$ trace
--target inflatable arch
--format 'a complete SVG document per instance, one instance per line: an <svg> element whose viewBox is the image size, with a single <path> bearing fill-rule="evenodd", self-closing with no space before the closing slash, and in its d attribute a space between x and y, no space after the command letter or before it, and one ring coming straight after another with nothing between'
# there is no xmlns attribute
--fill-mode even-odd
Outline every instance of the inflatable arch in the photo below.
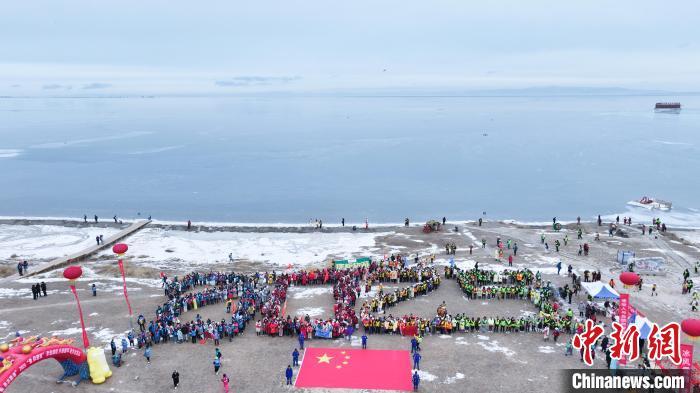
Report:
<svg viewBox="0 0 700 393"><path fill-rule="evenodd" d="M82 350L71 345L74 340L55 338L40 338L32 337L25 339L20 337L7 344L0 345L0 393L4 393L8 387L22 373L35 364L47 359L54 359L60 363L63 368L64 373L60 380L70 376L79 375L79 382L90 377L86 354Z"/></svg>

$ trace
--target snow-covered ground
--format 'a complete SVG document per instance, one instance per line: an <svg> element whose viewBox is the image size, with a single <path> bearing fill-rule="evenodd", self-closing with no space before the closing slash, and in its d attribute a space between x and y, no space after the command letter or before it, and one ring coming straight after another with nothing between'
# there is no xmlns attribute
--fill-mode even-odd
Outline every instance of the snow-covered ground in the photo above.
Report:
<svg viewBox="0 0 700 393"><path fill-rule="evenodd" d="M305 308L300 308L296 310L296 315L300 315L302 316L307 315L310 317L315 317L323 315L324 311L324 309L320 307L303 307Z"/></svg>
<svg viewBox="0 0 700 393"><path fill-rule="evenodd" d="M546 256L522 255L517 258L512 267L508 267L507 258L505 258L500 262L493 260L486 263L482 261L479 265L480 269L490 270L500 272L508 270L528 268L534 272L539 272L542 274L557 274L556 264L563 259L557 256ZM454 266L463 270L469 270L474 268L476 260L469 258L462 258L454 257ZM445 258L437 258L435 262L439 265L450 265L450 260ZM561 274L566 274L567 265L562 262L562 267ZM572 271L578 272L577 268ZM592 266L590 269L593 270Z"/></svg>
<svg viewBox="0 0 700 393"><path fill-rule="evenodd" d="M90 266L82 265L82 269L83 273L80 279L89 283L98 285L98 290L103 291L118 292L122 290L122 278L117 276L108 276L97 274ZM53 272L46 272L31 277L16 279L16 283L31 284L43 282L48 283L64 283L67 281L62 277L56 277ZM127 283L132 283L144 286L156 288L160 288L162 283L161 279L151 278L126 277ZM116 284L110 285L105 285L100 281L113 282ZM0 287L0 299L3 295L3 289ZM26 289L30 297L31 297L30 289ZM139 290L135 288L134 290ZM128 265L127 270L128 273Z"/></svg>
<svg viewBox="0 0 700 393"><path fill-rule="evenodd" d="M228 261L230 253L234 259L243 259L285 266L289 264L302 265L326 261L330 258L350 258L368 254L368 250L375 245L375 237L384 235L384 233L327 233L239 232L192 232L154 228L146 228L128 238L129 254L141 261L157 261L178 260L203 264ZM105 251L105 255L112 255L111 252Z"/></svg>
<svg viewBox="0 0 700 393"><path fill-rule="evenodd" d="M311 287L307 288L301 287L292 287L288 289L293 299L305 299L328 293L329 294L333 292L330 286L324 286L322 287Z"/></svg>
<svg viewBox="0 0 700 393"><path fill-rule="evenodd" d="M685 232L677 232L676 234L680 237L687 241L692 243L696 246L700 247L700 231L687 231Z"/></svg>
<svg viewBox="0 0 700 393"><path fill-rule="evenodd" d="M76 227L66 227L50 225L11 225L1 224L0 229L0 260L10 259L14 255L19 259L44 259L55 258L71 254L82 250L96 244L95 237L103 234L105 238L117 233L119 229L111 228L89 227L80 228Z"/></svg>

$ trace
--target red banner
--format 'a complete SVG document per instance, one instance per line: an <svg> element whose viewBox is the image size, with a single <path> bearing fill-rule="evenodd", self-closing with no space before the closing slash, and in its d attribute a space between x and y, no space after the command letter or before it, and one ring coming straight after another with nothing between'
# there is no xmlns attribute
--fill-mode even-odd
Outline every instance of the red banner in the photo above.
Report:
<svg viewBox="0 0 700 393"><path fill-rule="evenodd" d="M618 315L619 317L619 323L621 324L623 332L627 330L629 317L630 317L629 312L629 294L620 294ZM620 365L625 365L627 362L627 357L625 356L618 360Z"/></svg>
<svg viewBox="0 0 700 393"><path fill-rule="evenodd" d="M417 335L417 326L415 325L406 325L408 326L403 326L401 329L401 334L404 336L412 337Z"/></svg>
<svg viewBox="0 0 700 393"><path fill-rule="evenodd" d="M123 293L128 307L129 315L130 316L132 316L132 310L129 299L128 298L127 285L125 279L125 272L122 258L118 260L118 265L123 281Z"/></svg>
<svg viewBox="0 0 700 393"><path fill-rule="evenodd" d="M89 341L85 326L82 310L78 296L74 285L70 285L70 288L76 300L79 314L80 321L82 332L82 336L83 344L86 351L89 347Z"/></svg>
<svg viewBox="0 0 700 393"><path fill-rule="evenodd" d="M374 389L408 391L412 390L411 367L409 351L401 350L373 350L334 348L307 348L305 352L301 367L295 383L295 387L312 388Z"/></svg>
<svg viewBox="0 0 700 393"><path fill-rule="evenodd" d="M694 347L690 344L680 344L681 352L681 362L680 367L682 370L686 370L687 375L685 377L685 392L691 392L692 388L692 383L690 376L692 371L693 361L693 351Z"/></svg>

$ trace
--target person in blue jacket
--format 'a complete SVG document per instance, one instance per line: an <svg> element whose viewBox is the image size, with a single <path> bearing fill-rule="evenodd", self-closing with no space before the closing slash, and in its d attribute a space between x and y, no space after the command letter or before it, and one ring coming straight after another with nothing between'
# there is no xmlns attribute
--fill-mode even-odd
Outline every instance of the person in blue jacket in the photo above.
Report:
<svg viewBox="0 0 700 393"><path fill-rule="evenodd" d="M150 345L147 345L144 352L144 357L145 357L147 361L147 365L151 363L150 360L152 352Z"/></svg>
<svg viewBox="0 0 700 393"><path fill-rule="evenodd" d="M415 371L412 377L413 388L414 391L418 391L418 387L420 382L420 378L418 373L419 372Z"/></svg>
<svg viewBox="0 0 700 393"><path fill-rule="evenodd" d="M299 345L300 349L303 350L304 350L304 342L305 340L304 335L300 334L298 337Z"/></svg>
<svg viewBox="0 0 700 393"><path fill-rule="evenodd" d="M288 385L292 385L293 369L292 371L291 365L288 365L285 372L286 380L286 384Z"/></svg>
<svg viewBox="0 0 700 393"><path fill-rule="evenodd" d="M295 348L292 354L293 361L292 365L295 367L299 366L298 359L299 361L299 353L297 349Z"/></svg>
<svg viewBox="0 0 700 393"><path fill-rule="evenodd" d="M367 340L368 338L364 333L361 338L362 342L362 349L366 349L367 347Z"/></svg>
<svg viewBox="0 0 700 393"><path fill-rule="evenodd" d="M413 364L414 362L413 368L417 370L421 369L420 368L419 365L422 357L418 352L415 352L413 355Z"/></svg>
<svg viewBox="0 0 700 393"><path fill-rule="evenodd" d="M221 367L221 362L219 358L217 357L216 356L213 362L214 367L215 375L218 375L220 367Z"/></svg>

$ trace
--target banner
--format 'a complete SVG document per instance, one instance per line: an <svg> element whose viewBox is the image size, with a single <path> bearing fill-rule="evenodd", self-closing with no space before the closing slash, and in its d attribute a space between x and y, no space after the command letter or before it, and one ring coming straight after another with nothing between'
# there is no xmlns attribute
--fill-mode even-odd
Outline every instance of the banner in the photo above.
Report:
<svg viewBox="0 0 700 393"><path fill-rule="evenodd" d="M410 352L405 350L385 350L330 348L321 348L311 347L306 349L303 361L295 383L296 388L334 388L376 390L412 391Z"/></svg>
<svg viewBox="0 0 700 393"><path fill-rule="evenodd" d="M626 330L629 324L629 294L620 294L619 309L619 323L621 324L623 333ZM618 360L620 365L625 365L627 362L627 357L625 356Z"/></svg>
<svg viewBox="0 0 700 393"><path fill-rule="evenodd" d="M359 258L354 261L344 260L334 260L333 263L334 267L341 269L349 269L359 267L369 267L371 260L369 257L362 257L364 258Z"/></svg>
<svg viewBox="0 0 700 393"><path fill-rule="evenodd" d="M681 360L680 369L685 370L685 392L691 392L692 390L691 376L693 365L693 350L694 348L692 344L680 344L681 356Z"/></svg>
<svg viewBox="0 0 700 393"><path fill-rule="evenodd" d="M317 325L315 333L315 337L320 338L326 338L331 339L332 337L332 327L328 325L327 329L324 325Z"/></svg>
<svg viewBox="0 0 700 393"><path fill-rule="evenodd" d="M411 337L416 336L418 331L416 325L407 325L402 327L401 327L400 331L403 336L406 336Z"/></svg>

